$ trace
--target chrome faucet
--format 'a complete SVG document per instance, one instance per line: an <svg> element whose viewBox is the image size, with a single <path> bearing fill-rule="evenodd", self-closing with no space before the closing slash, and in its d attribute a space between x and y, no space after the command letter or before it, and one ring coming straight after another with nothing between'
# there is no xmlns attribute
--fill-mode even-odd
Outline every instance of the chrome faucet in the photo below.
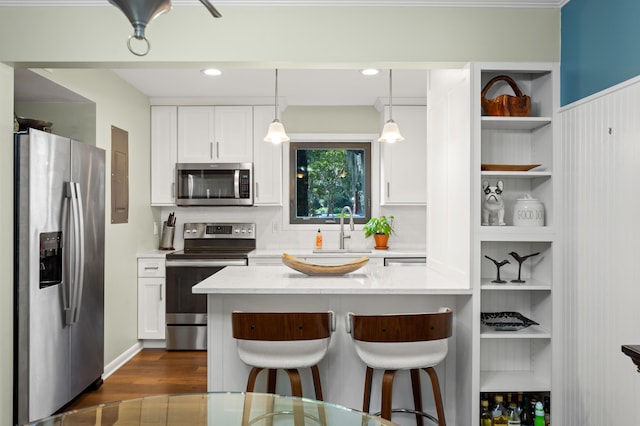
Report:
<svg viewBox="0 0 640 426"><path fill-rule="evenodd" d="M344 206L341 211L340 218L340 228L339 245L339 249L344 249L344 240L352 237L350 235L345 236L344 229L344 219L345 209L349 214L349 220L350 230L354 232L353 212L349 206Z"/></svg>

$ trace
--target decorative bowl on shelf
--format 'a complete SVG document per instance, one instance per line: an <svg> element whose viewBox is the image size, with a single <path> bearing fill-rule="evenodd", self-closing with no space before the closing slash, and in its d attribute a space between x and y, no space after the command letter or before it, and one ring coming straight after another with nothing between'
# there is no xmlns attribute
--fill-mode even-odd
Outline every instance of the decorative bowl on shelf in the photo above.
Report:
<svg viewBox="0 0 640 426"><path fill-rule="evenodd" d="M362 257L343 264L329 265L315 264L298 258L283 252L282 259L282 263L287 266L299 272L312 276L340 276L357 270L364 266L368 263L369 259L368 257Z"/></svg>
<svg viewBox="0 0 640 426"><path fill-rule="evenodd" d="M515 331L523 329L533 325L539 325L538 323L524 316L517 312L481 312L481 323L487 326L493 327L495 331Z"/></svg>
<svg viewBox="0 0 640 426"><path fill-rule="evenodd" d="M541 166L541 164L490 164L484 163L480 165L482 171L528 171L537 167Z"/></svg>

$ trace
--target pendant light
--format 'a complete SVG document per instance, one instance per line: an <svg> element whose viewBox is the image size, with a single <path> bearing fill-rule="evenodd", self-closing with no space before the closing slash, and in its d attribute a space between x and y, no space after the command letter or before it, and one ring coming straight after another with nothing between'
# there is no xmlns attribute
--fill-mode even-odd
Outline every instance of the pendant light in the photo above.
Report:
<svg viewBox="0 0 640 426"><path fill-rule="evenodd" d="M275 69L275 110L274 114L275 118L268 128L268 133L264 139L264 141L269 142L276 144L283 142L288 142L290 139L286 134L283 124L279 121L278 116L279 113L278 108L278 69Z"/></svg>
<svg viewBox="0 0 640 426"><path fill-rule="evenodd" d="M392 109L392 71L390 68L389 73L389 120L385 124L383 128L381 136L378 141L381 142L392 143L397 142L405 140L400 133L397 123L393 120Z"/></svg>

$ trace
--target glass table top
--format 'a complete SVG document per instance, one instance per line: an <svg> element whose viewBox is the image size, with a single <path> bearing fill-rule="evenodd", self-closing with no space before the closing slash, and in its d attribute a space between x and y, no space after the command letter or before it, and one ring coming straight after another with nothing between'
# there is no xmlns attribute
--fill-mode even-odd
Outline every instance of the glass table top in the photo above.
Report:
<svg viewBox="0 0 640 426"><path fill-rule="evenodd" d="M395 423L331 403L299 398L257 393L222 393L204 393L161 395L102 404L92 407L66 412L28 424L32 426L87 426L91 425L100 426L172 426L176 425L185 426L227 426L310 425L343 426L395 426Z"/></svg>

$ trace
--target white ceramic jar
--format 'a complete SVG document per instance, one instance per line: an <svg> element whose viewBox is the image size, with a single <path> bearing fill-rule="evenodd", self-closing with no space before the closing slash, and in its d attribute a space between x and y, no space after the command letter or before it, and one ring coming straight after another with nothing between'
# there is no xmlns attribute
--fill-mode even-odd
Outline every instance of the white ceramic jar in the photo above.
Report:
<svg viewBox="0 0 640 426"><path fill-rule="evenodd" d="M544 205L538 200L533 198L528 194L523 198L518 198L514 204L513 219L513 225L520 227L531 227L544 226Z"/></svg>

